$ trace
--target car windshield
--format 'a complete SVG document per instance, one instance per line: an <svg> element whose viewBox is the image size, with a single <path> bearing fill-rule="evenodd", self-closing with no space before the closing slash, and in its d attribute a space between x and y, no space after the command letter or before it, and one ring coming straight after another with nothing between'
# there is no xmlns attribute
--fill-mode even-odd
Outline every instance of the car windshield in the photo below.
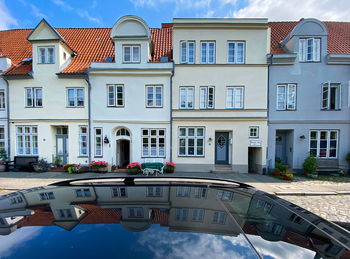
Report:
<svg viewBox="0 0 350 259"><path fill-rule="evenodd" d="M249 186L231 181L214 179L165 177L131 178L105 178L62 182L48 186L29 189L5 195L0 197L0 258L56 258L82 256L86 258L200 258L330 258L349 258L350 235L348 231L280 198L257 190Z"/></svg>

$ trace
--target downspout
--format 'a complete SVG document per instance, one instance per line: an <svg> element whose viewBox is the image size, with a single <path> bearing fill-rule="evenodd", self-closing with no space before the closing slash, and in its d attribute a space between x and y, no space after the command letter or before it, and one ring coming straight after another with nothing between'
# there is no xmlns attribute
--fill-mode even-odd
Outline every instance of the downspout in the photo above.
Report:
<svg viewBox="0 0 350 259"><path fill-rule="evenodd" d="M269 131L269 109L269 103L270 97L269 99L270 87L270 67L273 63L273 54L269 54L270 62L268 64L268 69L267 82L268 86L267 91L267 119L268 133ZM266 166L266 174L270 173L269 172L269 169L270 161L269 162ZM266 157L267 158L268 158L268 154L269 150L267 148ZM268 138L268 142L269 144L269 140Z"/></svg>
<svg viewBox="0 0 350 259"><path fill-rule="evenodd" d="M91 155L92 157L91 150L91 139L92 141L91 132L91 95L91 85L89 76L90 70L90 65L87 69L86 79L88 86L88 130L89 134L88 149L89 154L88 158L89 164L91 161Z"/></svg>
<svg viewBox="0 0 350 259"><path fill-rule="evenodd" d="M2 75L2 77L6 83L6 104L5 104L7 108L7 149L8 159L11 160L10 157L10 125L9 120L10 120L9 103L9 83L7 79Z"/></svg>
<svg viewBox="0 0 350 259"><path fill-rule="evenodd" d="M172 123L173 119L172 114L172 99L173 101L172 94L172 83L173 77L175 73L175 65L173 59L172 62L172 74L170 78L170 162L172 162L172 142L173 144L172 137Z"/></svg>

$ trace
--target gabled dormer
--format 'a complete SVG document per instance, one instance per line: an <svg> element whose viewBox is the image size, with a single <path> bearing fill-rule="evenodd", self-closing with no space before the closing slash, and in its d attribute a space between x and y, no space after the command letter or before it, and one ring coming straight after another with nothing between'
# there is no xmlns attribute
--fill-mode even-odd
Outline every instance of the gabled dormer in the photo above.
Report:
<svg viewBox="0 0 350 259"><path fill-rule="evenodd" d="M32 57L33 69L34 75L40 73L57 73L64 69L70 62L74 53L74 52L68 45L63 37L43 18L41 21L26 38L32 43Z"/></svg>
<svg viewBox="0 0 350 259"><path fill-rule="evenodd" d="M115 48L115 61L118 65L137 66L144 65L150 61L153 50L153 43L151 37L150 29L144 20L137 16L127 15L129 16L124 16L119 19L112 28L110 36L114 44Z"/></svg>
<svg viewBox="0 0 350 259"><path fill-rule="evenodd" d="M296 61L309 63L314 62L321 62L327 54L327 38L328 32L326 26L320 21L316 19L302 19L281 43L281 47L288 53L296 53L297 55Z"/></svg>

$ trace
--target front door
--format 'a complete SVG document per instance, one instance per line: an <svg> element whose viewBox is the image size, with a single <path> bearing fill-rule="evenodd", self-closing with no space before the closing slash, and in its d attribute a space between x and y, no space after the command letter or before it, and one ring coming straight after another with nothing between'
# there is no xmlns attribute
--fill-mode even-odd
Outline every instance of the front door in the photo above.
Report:
<svg viewBox="0 0 350 259"><path fill-rule="evenodd" d="M118 140L117 143L117 156L119 157L118 162L119 160L119 165L121 168L125 168L130 162L130 141L128 140Z"/></svg>
<svg viewBox="0 0 350 259"><path fill-rule="evenodd" d="M227 132L216 132L215 135L215 164L228 164L229 162L229 133Z"/></svg>
<svg viewBox="0 0 350 259"><path fill-rule="evenodd" d="M67 138L68 140L68 135L56 135L56 156L60 157L63 165L67 164L68 160L68 145Z"/></svg>

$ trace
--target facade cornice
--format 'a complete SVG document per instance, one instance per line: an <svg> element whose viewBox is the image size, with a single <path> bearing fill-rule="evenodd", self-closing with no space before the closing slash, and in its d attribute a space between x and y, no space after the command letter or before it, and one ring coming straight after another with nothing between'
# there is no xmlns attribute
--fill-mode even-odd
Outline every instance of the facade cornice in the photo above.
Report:
<svg viewBox="0 0 350 259"><path fill-rule="evenodd" d="M44 119L38 118L23 118L19 119L10 119L9 122L23 123L32 122L65 122L88 122L88 119L50 119L42 118Z"/></svg>
<svg viewBox="0 0 350 259"><path fill-rule="evenodd" d="M170 123L170 121L154 121L136 120L120 120L102 119L98 119L96 120L91 120L95 123L114 123L131 124L164 124L169 125Z"/></svg>
<svg viewBox="0 0 350 259"><path fill-rule="evenodd" d="M293 65L295 62L297 55L297 53L286 53L284 54L268 54L267 57L267 64L276 65Z"/></svg>
<svg viewBox="0 0 350 259"><path fill-rule="evenodd" d="M172 109L173 112L203 112L201 113L210 112L266 112L269 110L265 109Z"/></svg>
<svg viewBox="0 0 350 259"><path fill-rule="evenodd" d="M330 125L337 124L350 124L350 120L277 120L275 121L269 121L269 124L294 124L292 125L299 124L332 124Z"/></svg>
<svg viewBox="0 0 350 259"><path fill-rule="evenodd" d="M184 120L192 120L196 121L198 120L205 121L203 120L210 121L220 121L224 120L243 121L252 121L250 120L258 121L256 120L263 121L267 121L267 116L257 117L218 117L206 117L200 116L202 117L173 117L174 122L175 121Z"/></svg>
<svg viewBox="0 0 350 259"><path fill-rule="evenodd" d="M350 54L328 54L327 57L327 64L332 65L350 65Z"/></svg>
<svg viewBox="0 0 350 259"><path fill-rule="evenodd" d="M176 64L175 63L175 67L266 67L269 65L267 64L229 64L225 63L219 64L220 63L214 64L178 64L180 63Z"/></svg>

